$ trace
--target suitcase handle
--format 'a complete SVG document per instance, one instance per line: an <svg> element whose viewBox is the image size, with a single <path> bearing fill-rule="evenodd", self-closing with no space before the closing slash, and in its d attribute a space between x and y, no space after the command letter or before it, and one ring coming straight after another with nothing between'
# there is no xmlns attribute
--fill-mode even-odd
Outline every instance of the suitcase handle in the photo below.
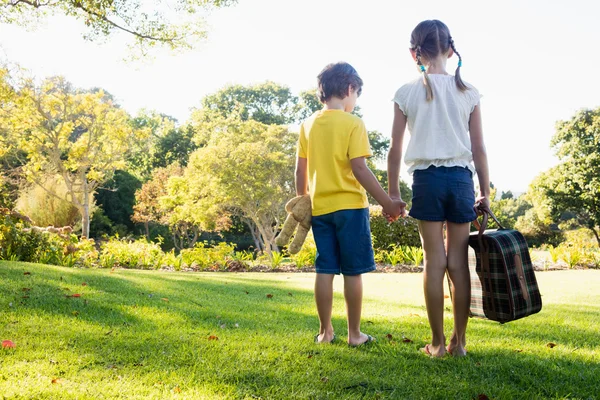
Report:
<svg viewBox="0 0 600 400"><path fill-rule="evenodd" d="M473 221L474 226L479 230L479 235L480 237L487 228L488 221L490 216L494 220L500 229L504 229L504 228L495 216L489 207L480 202L477 202L474 207L475 211L479 214L480 212L482 216L482 222L480 223L477 219Z"/></svg>

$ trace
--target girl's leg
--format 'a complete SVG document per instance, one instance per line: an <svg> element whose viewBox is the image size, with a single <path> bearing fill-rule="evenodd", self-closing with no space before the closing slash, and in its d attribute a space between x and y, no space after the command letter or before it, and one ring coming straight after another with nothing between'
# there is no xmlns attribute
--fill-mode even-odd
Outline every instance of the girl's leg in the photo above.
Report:
<svg viewBox="0 0 600 400"><path fill-rule="evenodd" d="M448 271L452 285L452 296L454 320L454 329L448 347L448 351L453 355L458 356L462 356L466 355L466 329L468 321L471 297L470 275L468 265L468 244L470 228L470 223L465 223L459 224L447 222L447 234L446 245L447 251Z"/></svg>
<svg viewBox="0 0 600 400"><path fill-rule="evenodd" d="M443 356L446 352L443 325L444 301L444 295L443 284L447 263L446 252L444 247L443 230L443 222L418 220L418 222L424 253L424 288L426 305L428 317L432 333L432 343L426 346L424 350L434 356L439 357Z"/></svg>
<svg viewBox="0 0 600 400"><path fill-rule="evenodd" d="M368 340L368 336L360 331L360 326L362 307L363 290L362 279L362 275L344 275L344 293L347 311L348 327L348 343L353 346L361 344Z"/></svg>
<svg viewBox="0 0 600 400"><path fill-rule="evenodd" d="M333 282L334 274L327 274L317 273L315 283L315 298L320 324L318 342L330 342L333 338L334 333L331 321L333 300Z"/></svg>

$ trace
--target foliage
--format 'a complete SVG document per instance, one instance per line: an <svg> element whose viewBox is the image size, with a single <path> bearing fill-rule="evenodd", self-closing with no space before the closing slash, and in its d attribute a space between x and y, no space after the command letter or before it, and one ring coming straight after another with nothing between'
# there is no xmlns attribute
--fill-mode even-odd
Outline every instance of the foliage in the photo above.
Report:
<svg viewBox="0 0 600 400"><path fill-rule="evenodd" d="M557 122L556 132L551 142L561 163L557 166L542 174L535 180L535 189L549 199L548 206L553 217L557 221L561 214L568 212L574 215L582 226L587 227L595 236L598 246L600 245L600 108L593 110L583 110L577 113L571 120Z"/></svg>
<svg viewBox="0 0 600 400"><path fill-rule="evenodd" d="M133 241L114 237L102 244L99 262L102 267L108 267L119 266L125 268L152 269L159 269L163 264L164 253L159 244L150 242L144 238Z"/></svg>
<svg viewBox="0 0 600 400"><path fill-rule="evenodd" d="M284 127L264 124L253 120L244 120L233 114L227 118L216 116L196 129L204 138L206 145L193 153L185 173L185 182L188 186L187 192L182 194L183 203L189 211L188 215L199 221L209 221L223 215L223 210L227 210L243 219L249 226L263 250L270 254L272 250L278 251L274 241L278 226L285 217L284 205L293 195L293 174L295 147L297 136L291 133Z"/></svg>
<svg viewBox="0 0 600 400"><path fill-rule="evenodd" d="M0 209L0 259L5 260L20 261L37 262L44 251L49 245L48 236L35 230L32 230L28 224L10 214L9 210L5 209Z"/></svg>
<svg viewBox="0 0 600 400"><path fill-rule="evenodd" d="M370 219L371 231L373 238L373 245L374 249L380 249L387 250L392 246L401 245L417 247L421 246L417 223L414 219L409 217L400 219L395 222L390 224L381 212L381 207L373 205L370 209Z"/></svg>
<svg viewBox="0 0 600 400"><path fill-rule="evenodd" d="M226 118L234 112L238 113L241 120L246 121L250 119L268 125L285 125L295 121L294 110L297 100L288 87L268 81L254 86L230 85L213 94L206 96L202 101L202 107L192 118L198 122L214 116Z"/></svg>
<svg viewBox="0 0 600 400"><path fill-rule="evenodd" d="M502 198L492 201L490 206L492 211L503 227L509 229L514 229L519 217L524 217L527 211L532 208L532 204L528 201L526 196L524 195L514 198L511 193L509 197L503 192ZM490 221L490 227L495 227L495 223L492 225L493 221Z"/></svg>
<svg viewBox="0 0 600 400"><path fill-rule="evenodd" d="M104 185L98 189L95 198L96 205L102 209L113 225L119 225L124 226L130 232L134 229L134 224L131 218L134 212L133 207L135 203L135 193L137 189L141 188L142 184L134 175L122 170L117 170L114 174L113 178Z"/></svg>
<svg viewBox="0 0 600 400"><path fill-rule="evenodd" d="M193 249L185 249L181 251L181 255L183 262L189 266L195 266L201 270L223 270L227 265L227 261L235 259L235 245L221 242L214 246L210 246L205 242L198 242Z"/></svg>
<svg viewBox="0 0 600 400"><path fill-rule="evenodd" d="M50 176L40 178L41 186L37 185L31 185L22 190L16 204L15 208L32 219L35 225L40 226L54 226L58 227L69 226L73 226L80 216L77 209L68 199L68 191L64 182L59 176ZM48 190L51 189L55 195L48 194Z"/></svg>
<svg viewBox="0 0 600 400"><path fill-rule="evenodd" d="M154 47L164 47L172 50L189 49L200 40L205 38L207 34L206 25L201 15L214 8L223 7L236 3L236 0L158 0L150 2L139 0L96 1L85 0L48 1L40 0L0 0L0 22L21 25L30 27L50 15L64 15L80 21L86 26L87 30L84 36L87 40L102 41L119 32L127 34L130 39L129 47L138 54L144 56Z"/></svg>
<svg viewBox="0 0 600 400"><path fill-rule="evenodd" d="M89 237L89 219L93 201L93 195L98 186L111 177L115 169L124 166L124 155L136 134L130 123L128 114L113 103L111 97L102 91L88 92L74 89L62 76L44 80L39 86L30 80L23 81L14 101L2 104L0 122L7 129L9 140L4 143L9 149L16 148L23 152L23 169L28 180L43 187L42 179L49 174L57 174L62 178L66 186L69 200L78 210L82 218L82 237ZM59 197L51 188L46 188L50 194Z"/></svg>

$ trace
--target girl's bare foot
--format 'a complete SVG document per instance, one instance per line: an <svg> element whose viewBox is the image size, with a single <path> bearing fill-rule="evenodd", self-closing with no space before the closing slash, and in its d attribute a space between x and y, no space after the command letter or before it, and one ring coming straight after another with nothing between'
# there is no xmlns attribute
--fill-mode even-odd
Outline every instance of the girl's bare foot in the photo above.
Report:
<svg viewBox="0 0 600 400"><path fill-rule="evenodd" d="M456 335L452 335L450 342L446 349L448 353L455 357L463 357L467 355L467 352L465 348L466 342L465 338L463 336L462 340L459 340Z"/></svg>

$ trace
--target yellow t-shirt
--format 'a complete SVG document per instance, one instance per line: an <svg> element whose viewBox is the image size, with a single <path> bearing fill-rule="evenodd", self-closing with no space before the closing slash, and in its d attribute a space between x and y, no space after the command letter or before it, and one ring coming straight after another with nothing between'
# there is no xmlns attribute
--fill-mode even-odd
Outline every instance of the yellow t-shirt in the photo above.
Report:
<svg viewBox="0 0 600 400"><path fill-rule="evenodd" d="M359 157L368 157L372 155L366 129L362 120L358 117L342 110L319 110L301 124L298 146L297 157L307 158L308 170L308 182L313 208L312 215L317 216L345 209L358 209L368 207L368 201L365 190L355 177L352 171L350 160Z"/></svg>

